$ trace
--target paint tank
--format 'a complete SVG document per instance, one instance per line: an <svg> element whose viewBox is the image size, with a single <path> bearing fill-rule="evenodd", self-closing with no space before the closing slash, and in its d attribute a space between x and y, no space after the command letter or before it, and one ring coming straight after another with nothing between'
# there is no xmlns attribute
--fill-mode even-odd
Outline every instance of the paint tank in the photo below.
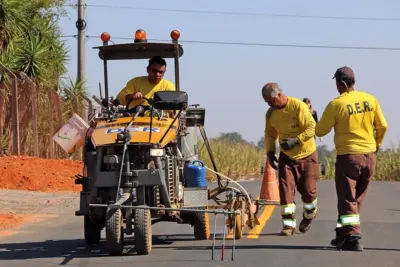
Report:
<svg viewBox="0 0 400 267"><path fill-rule="evenodd" d="M185 187L207 187L206 174L206 169L203 162L199 160L196 160L191 163L186 163L184 167L184 171Z"/></svg>

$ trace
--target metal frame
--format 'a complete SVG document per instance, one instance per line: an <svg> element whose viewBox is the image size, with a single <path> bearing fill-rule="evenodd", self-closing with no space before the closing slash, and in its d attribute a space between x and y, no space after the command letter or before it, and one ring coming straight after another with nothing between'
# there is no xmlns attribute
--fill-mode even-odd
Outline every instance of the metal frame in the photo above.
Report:
<svg viewBox="0 0 400 267"><path fill-rule="evenodd" d="M262 206L271 205L279 205L277 201L254 200L244 194L240 190L227 185L223 186L220 182L221 178L213 160L211 149L208 144L208 139L201 124L194 123L193 127L200 127L201 132L211 158L219 182L219 186L212 190L208 190L209 193L208 200L214 200L217 205L207 205L206 209L202 210L196 209L201 207L179 208L138 206L124 205L126 198L122 197L115 203L110 205L104 204L89 204L88 207L101 207L113 209L143 209L163 211L181 211L191 213L207 213L214 214L214 227L212 253L212 260L214 260L215 251L216 219L217 215L224 215L225 220L227 216L231 216L229 226L224 220L223 225L223 240L221 260L224 261L224 256L226 229L230 228L234 230L231 258L232 262L234 258L235 244L236 236L235 232L237 224L235 215L242 215L242 228L246 226L244 219L245 214L249 214L247 226L253 228L256 224L256 218L258 212ZM104 76L105 98L109 100L108 83L108 73L107 64L108 60L118 60L147 59L155 55L158 55L164 58L174 58L175 80L176 91L180 91L179 63L179 59L183 54L183 49L177 40L172 40L172 43L154 43L145 41L137 42L136 39L134 43L108 45L108 41L103 42L103 46L94 47L94 49L99 49L99 58L103 60L104 68ZM219 200L217 196L225 192L227 195L224 201ZM256 205L256 211L253 213L251 209L251 205ZM99 99L94 99L99 103ZM239 208L242 211L238 212Z"/></svg>
<svg viewBox="0 0 400 267"><path fill-rule="evenodd" d="M163 43L147 42L147 40L144 42L140 42L121 44L117 44L109 45L108 42L110 41L103 42L103 46L92 47L99 50L99 58L103 60L104 72L104 77L105 97L108 101L109 97L108 84L108 68L107 61L112 60L125 60L144 59L148 59L155 55L158 55L164 58L174 58L175 82L176 91L180 91L179 66L179 58L183 55L184 51L182 47L178 42L178 40L172 40L172 43Z"/></svg>
<svg viewBox="0 0 400 267"><path fill-rule="evenodd" d="M211 259L214 260L215 258L216 231L217 215L221 214L224 215L224 222L227 215L239 215L241 212L223 210L219 211L218 209L212 210L199 210L179 208L163 208L143 206L134 206L118 204L117 203L112 205L102 204L89 204L90 207L101 207L115 209L121 209L125 208L130 209L145 209L154 210L177 211L181 211L195 213L207 213L214 214L214 229L213 233L212 254ZM226 227L225 222L223 225L223 239L221 249L221 261L224 261L225 249L226 231ZM231 261L234 261L234 255L236 244L235 233L233 236L233 243L231 251ZM234 224L233 229L237 228L236 227L236 216L233 216L234 220Z"/></svg>

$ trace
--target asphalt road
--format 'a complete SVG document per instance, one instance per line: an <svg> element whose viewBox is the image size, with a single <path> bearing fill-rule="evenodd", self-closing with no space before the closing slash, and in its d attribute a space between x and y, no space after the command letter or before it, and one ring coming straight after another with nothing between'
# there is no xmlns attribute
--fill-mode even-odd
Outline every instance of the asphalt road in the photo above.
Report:
<svg viewBox="0 0 400 267"><path fill-rule="evenodd" d="M222 216L218 218L216 259L212 262L211 257L212 241L194 241L191 226L168 223L160 223L153 226L153 250L151 255L139 256L135 254L133 245L128 241L126 255L118 257L108 256L103 244L90 248L84 247L82 217L75 217L73 208L66 208L61 215L23 228L16 234L0 240L0 266L9 267L13 266L22 267L50 266L61 265L86 267L103 266L137 266L146 267L169 266L179 267L192 266L239 266L298 267L371 266L399 266L400 262L400 209L399 205L400 183L388 183L374 182L370 189L361 215L364 252L339 252L327 246L334 235L336 212L336 200L334 184L330 181L319 181L319 196L320 212L309 233L286 237L278 236L280 229L279 207L266 209L260 217L266 223L257 236L257 231L250 236L245 234L242 240L236 241L235 257L233 263L230 258L232 240L226 240L225 260L221 262L221 246ZM258 195L261 181L251 181L242 183L254 197ZM301 217L301 204L297 209L297 217ZM297 202L301 202L297 193Z"/></svg>

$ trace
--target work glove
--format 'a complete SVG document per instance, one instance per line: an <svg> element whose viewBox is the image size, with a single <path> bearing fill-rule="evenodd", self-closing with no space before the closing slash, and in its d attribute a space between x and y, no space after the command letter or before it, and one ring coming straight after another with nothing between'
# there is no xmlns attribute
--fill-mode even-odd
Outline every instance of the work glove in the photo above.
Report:
<svg viewBox="0 0 400 267"><path fill-rule="evenodd" d="M296 146L299 142L300 141L296 138L286 138L288 139L283 139L283 142L279 145L281 145L282 149L287 150L289 150Z"/></svg>
<svg viewBox="0 0 400 267"><path fill-rule="evenodd" d="M268 160L272 168L276 170L278 169L278 164L279 162L277 158L276 157L274 152L268 152L267 154Z"/></svg>

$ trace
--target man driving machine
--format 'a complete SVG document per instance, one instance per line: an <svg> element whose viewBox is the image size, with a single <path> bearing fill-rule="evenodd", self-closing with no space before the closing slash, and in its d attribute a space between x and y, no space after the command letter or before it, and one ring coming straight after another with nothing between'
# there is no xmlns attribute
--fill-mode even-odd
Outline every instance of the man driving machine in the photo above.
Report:
<svg viewBox="0 0 400 267"><path fill-rule="evenodd" d="M173 83L163 78L166 71L166 62L163 58L159 56L155 56L150 59L147 68L148 76L142 76L136 77L128 81L126 85L119 93L116 98L119 102L120 105L125 105L131 101L132 101L127 109L130 109L138 105L149 106L146 100L142 99L144 97L149 98L147 99L153 98L154 94L159 91L175 91L176 89Z"/></svg>

